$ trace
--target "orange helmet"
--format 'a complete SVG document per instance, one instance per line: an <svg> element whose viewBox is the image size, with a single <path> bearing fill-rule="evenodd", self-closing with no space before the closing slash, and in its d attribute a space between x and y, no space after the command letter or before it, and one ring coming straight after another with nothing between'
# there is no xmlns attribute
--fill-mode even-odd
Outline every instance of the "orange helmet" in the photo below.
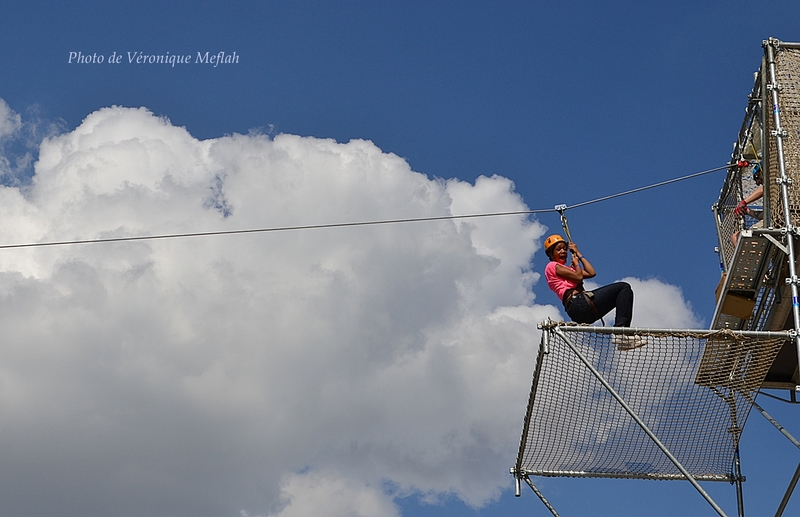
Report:
<svg viewBox="0 0 800 517"><path fill-rule="evenodd" d="M544 244L544 248L546 253L550 251L551 248L560 242L566 242L560 235L554 234L545 239Z"/></svg>

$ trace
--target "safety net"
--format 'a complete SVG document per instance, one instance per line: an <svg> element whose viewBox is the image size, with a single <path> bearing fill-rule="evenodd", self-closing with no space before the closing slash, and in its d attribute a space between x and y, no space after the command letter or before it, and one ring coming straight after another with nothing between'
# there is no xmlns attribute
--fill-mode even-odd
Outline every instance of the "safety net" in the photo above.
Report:
<svg viewBox="0 0 800 517"><path fill-rule="evenodd" d="M789 334L784 332L753 332L638 329L622 329L547 322L542 325L542 338L516 465L513 470L518 475L660 479L686 479L683 474L612 393L616 393L696 480L731 481L734 451L758 390L777 353Z"/></svg>

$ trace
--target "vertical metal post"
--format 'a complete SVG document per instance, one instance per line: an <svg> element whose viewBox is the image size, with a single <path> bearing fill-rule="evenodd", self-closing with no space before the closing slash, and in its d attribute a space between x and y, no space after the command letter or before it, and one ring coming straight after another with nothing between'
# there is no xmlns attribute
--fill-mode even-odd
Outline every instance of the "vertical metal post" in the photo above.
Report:
<svg viewBox="0 0 800 517"><path fill-rule="evenodd" d="M743 477L741 471L741 465L739 445L742 430L738 425L737 413L738 414L734 390L729 388L727 395L723 395L717 388L711 388L716 394L725 400L729 407L731 421L731 425L728 431L733 435L734 448L733 467L733 474L734 478L732 484L734 484L736 489L738 516L744 517L743 484Z"/></svg>
<svg viewBox="0 0 800 517"><path fill-rule="evenodd" d="M520 478L527 477L522 466L525 447L527 443L527 439L533 407L534 399L545 357L549 352L548 346L551 329L551 325L549 321L538 326L541 331L541 336L540 345L533 377L531 391L524 421L523 432L521 437L520 446L515 466L511 469L511 473L515 478L515 496L520 497Z"/></svg>
<svg viewBox="0 0 800 517"><path fill-rule="evenodd" d="M742 480L740 456L739 449L738 440L735 448L734 457L734 468L735 482L737 497L737 505L739 517L744 517L744 510L743 493Z"/></svg>
<svg viewBox="0 0 800 517"><path fill-rule="evenodd" d="M788 187L791 181L786 174L786 167L784 155L783 139L786 134L782 127L778 91L780 86L777 82L777 70L775 60L775 46L778 41L772 38L764 43L769 73L769 83L767 87L771 94L774 124L772 135L776 137L777 152L780 177L777 181L780 185L782 208L783 206L787 242L789 277L785 280L790 286L792 297L792 308L794 320L795 340L798 363L800 363L800 294L798 290L798 279L795 261L794 236L794 229L791 218Z"/></svg>
<svg viewBox="0 0 800 517"><path fill-rule="evenodd" d="M728 517L725 513L699 484L697 481L680 462L658 438L646 424L627 403L592 364L586 356L582 354L569 338L560 329L556 328L555 331L566 343L581 361L590 371L603 385L606 389L668 458L721 517Z"/></svg>
<svg viewBox="0 0 800 517"><path fill-rule="evenodd" d="M763 184L765 188L765 193L763 197L763 221L767 222L772 221L771 215L773 210L772 203L766 187L769 176L767 172L771 167L768 147L768 136L765 131L767 118L767 111L769 104L769 100L767 97L767 83L769 81L765 54L762 58L760 69L760 77L761 85L760 89L761 103L761 109L759 113L759 120L761 136L761 160ZM772 225L764 223L765 228Z"/></svg>

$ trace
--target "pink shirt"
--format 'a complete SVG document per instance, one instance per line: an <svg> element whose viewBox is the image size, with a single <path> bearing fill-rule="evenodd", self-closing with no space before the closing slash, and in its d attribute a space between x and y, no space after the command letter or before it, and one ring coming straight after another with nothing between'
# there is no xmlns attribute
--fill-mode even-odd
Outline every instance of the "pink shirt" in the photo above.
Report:
<svg viewBox="0 0 800 517"><path fill-rule="evenodd" d="M555 261L551 261L546 265L545 272L546 280L550 289L556 293L560 300L563 300L564 293L568 290L576 287L578 283L562 277L556 273L556 265L559 263ZM565 265L563 266L573 270L575 270L573 267Z"/></svg>

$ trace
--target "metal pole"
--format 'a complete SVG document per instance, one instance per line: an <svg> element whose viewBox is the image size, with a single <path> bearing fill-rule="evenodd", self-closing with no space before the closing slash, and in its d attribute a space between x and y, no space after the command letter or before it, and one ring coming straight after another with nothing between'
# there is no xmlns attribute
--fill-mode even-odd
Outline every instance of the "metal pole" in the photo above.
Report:
<svg viewBox="0 0 800 517"><path fill-rule="evenodd" d="M680 462L666 447L617 392L591 363L577 348L566 335L562 332L560 328L556 328L555 331L567 344L590 371L603 385L625 410L677 468L721 517L728 517L724 512L699 484Z"/></svg>
<svg viewBox="0 0 800 517"><path fill-rule="evenodd" d="M545 357L548 353L549 334L550 330L539 325L542 332L539 352L534 372L531 390L524 420L523 431L521 438L517 459L514 467L511 472L518 480L523 470L522 465L525 448L527 444L527 439L532 413L535 395L538 385L540 375Z"/></svg>
<svg viewBox="0 0 800 517"><path fill-rule="evenodd" d="M642 334L650 335L658 337L658 334L664 334L702 338L706 338L726 333L730 333L734 335L748 338L775 339L789 339L795 337L794 331L753 331L720 329L716 330L702 329L671 329L640 327L605 327L586 325L580 325L560 323L556 325L558 329L563 332L576 332L606 334L629 334L633 335Z"/></svg>
<svg viewBox="0 0 800 517"><path fill-rule="evenodd" d="M792 297L792 306L794 321L795 338L797 357L800 364L800 294L798 290L798 279L795 261L794 238L794 229L791 219L788 187L791 182L786 173L786 166L784 157L783 138L788 135L781 125L781 119L778 92L781 86L777 84L777 70L775 60L775 45L781 42L772 38L764 43L769 71L769 83L766 88L771 92L775 129L770 133L776 137L777 151L780 178L776 181L780 184L781 200L783 208L787 241L789 276L785 282L790 285Z"/></svg>
<svg viewBox="0 0 800 517"><path fill-rule="evenodd" d="M800 464L798 464L792 479L786 491L776 512L775 517L781 517L790 498L795 488L797 483L800 478Z"/></svg>
<svg viewBox="0 0 800 517"><path fill-rule="evenodd" d="M737 508L739 517L744 517L744 511L743 492L742 481L741 466L738 442L735 448L734 457L735 482L737 497Z"/></svg>
<svg viewBox="0 0 800 517"><path fill-rule="evenodd" d="M734 443L733 472L734 478L732 482L735 486L736 491L738 515L740 517L744 517L743 484L743 477L741 471L741 465L739 444L742 430L738 425L737 416L738 412L737 409L736 400L733 389L729 388L727 396L723 395L721 391L715 387L711 387L712 391L725 401L729 407L731 421L731 425L727 432L733 434Z"/></svg>
<svg viewBox="0 0 800 517"><path fill-rule="evenodd" d="M534 485L530 480L529 476L525 475L524 479L529 486L540 499L544 504L550 511L554 517L560 517L556 510L554 509L543 495Z"/></svg>
<svg viewBox="0 0 800 517"><path fill-rule="evenodd" d="M768 413L750 397L748 397L749 401L752 403L753 407L757 409L762 415L767 420L777 429L799 449L800 449L800 442L795 438L780 424Z"/></svg>
<svg viewBox="0 0 800 517"><path fill-rule="evenodd" d="M798 480L800 480L800 464L799 464L788 486L776 512L775 517L781 517L796 487ZM800 449L800 442L795 438L780 424L768 413L759 405L755 401L751 399L752 404L761 415L782 433L793 444Z"/></svg>
<svg viewBox="0 0 800 517"><path fill-rule="evenodd" d="M721 273L727 273L728 269L728 264L730 257L727 257L725 253L725 244L720 221L720 212L717 202L712 206L712 210L715 220L715 224L719 246L717 249L720 262Z"/></svg>
<svg viewBox="0 0 800 517"><path fill-rule="evenodd" d="M780 42L780 45L785 48L789 48L796 49L800 48L800 43L794 42Z"/></svg>
<svg viewBox="0 0 800 517"><path fill-rule="evenodd" d="M767 170L771 169L768 136L765 130L767 126L767 117L769 102L767 89L768 77L768 68L766 62L766 52L759 67L760 83L760 88L759 92L761 103L761 108L759 112L759 119L761 135L761 159L762 171L764 182L768 180ZM765 194L763 197L763 221L765 221L764 226L771 227L773 205L765 185Z"/></svg>

